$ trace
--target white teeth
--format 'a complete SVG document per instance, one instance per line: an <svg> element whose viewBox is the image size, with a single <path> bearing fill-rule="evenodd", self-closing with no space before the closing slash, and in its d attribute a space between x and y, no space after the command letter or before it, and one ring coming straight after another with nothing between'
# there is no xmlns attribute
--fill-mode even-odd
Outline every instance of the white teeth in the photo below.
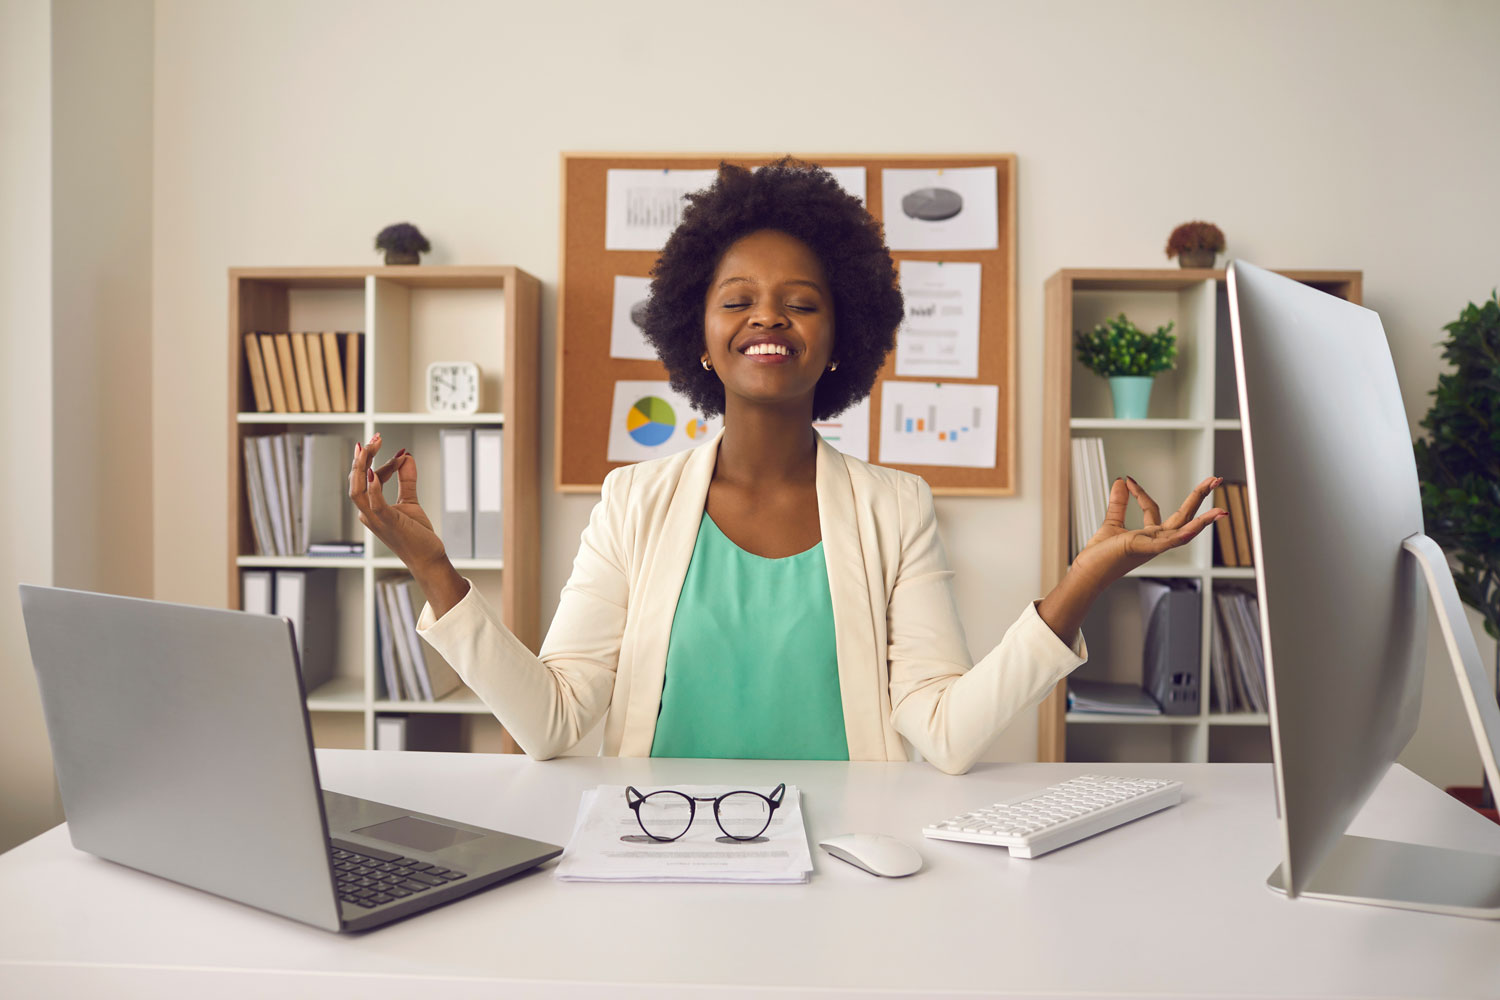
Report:
<svg viewBox="0 0 1500 1000"><path fill-rule="evenodd" d="M748 355L779 354L777 355L787 356L791 353L785 346L766 343L754 345L743 352Z"/></svg>

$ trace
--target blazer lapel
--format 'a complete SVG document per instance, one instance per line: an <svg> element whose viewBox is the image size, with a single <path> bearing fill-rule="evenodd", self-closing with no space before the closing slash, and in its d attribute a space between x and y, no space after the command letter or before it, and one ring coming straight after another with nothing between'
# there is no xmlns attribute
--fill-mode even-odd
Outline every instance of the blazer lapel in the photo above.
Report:
<svg viewBox="0 0 1500 1000"><path fill-rule="evenodd" d="M816 481L820 524L834 619L839 681L850 760L887 760L881 691L885 682L884 660L877 648L870 598L870 569L861 540L861 511L857 508L848 469L842 454L819 436ZM878 576L878 557L874 568Z"/></svg>
<svg viewBox="0 0 1500 1000"><path fill-rule="evenodd" d="M687 457L656 540L649 552L639 591L641 609L628 706L619 752L620 756L650 756L659 711L672 623L701 523L723 430L711 440L693 449Z"/></svg>

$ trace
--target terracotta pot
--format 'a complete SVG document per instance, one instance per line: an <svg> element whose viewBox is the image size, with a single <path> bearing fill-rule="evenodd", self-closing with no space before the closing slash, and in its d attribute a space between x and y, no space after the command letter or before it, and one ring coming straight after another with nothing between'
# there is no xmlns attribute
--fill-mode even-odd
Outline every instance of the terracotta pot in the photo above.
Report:
<svg viewBox="0 0 1500 1000"><path fill-rule="evenodd" d="M1210 250L1196 250L1194 251L1185 251L1179 255L1179 263L1181 268L1212 268L1214 264L1216 253Z"/></svg>
<svg viewBox="0 0 1500 1000"><path fill-rule="evenodd" d="M416 265L420 263L419 254L415 252L402 253L391 251L387 251L385 255L385 264L390 265Z"/></svg>

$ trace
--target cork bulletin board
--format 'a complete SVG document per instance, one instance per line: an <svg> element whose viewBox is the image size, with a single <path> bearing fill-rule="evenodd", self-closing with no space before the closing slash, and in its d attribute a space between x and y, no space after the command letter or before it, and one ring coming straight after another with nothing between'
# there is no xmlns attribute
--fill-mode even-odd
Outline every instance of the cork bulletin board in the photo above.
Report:
<svg viewBox="0 0 1500 1000"><path fill-rule="evenodd" d="M649 276L657 251L606 250L607 172L612 169L716 169L721 160L753 168L774 161L776 154L729 154L563 153L562 166L555 455L556 489L562 492L598 492L606 473L623 464L607 460L614 383L620 380L666 380L666 369L659 361L610 357L614 276ZM920 474L938 495L1015 495L1016 215L1016 163L1014 154L908 155L792 154L823 166L860 166L866 169L866 206L873 216L881 218L883 168L996 167L999 246L986 250L892 251L894 260L965 261L981 263L978 378L943 381L998 386L995 465L988 468L880 463L881 397L883 382L896 379L894 350L878 374L870 404L869 461Z"/></svg>

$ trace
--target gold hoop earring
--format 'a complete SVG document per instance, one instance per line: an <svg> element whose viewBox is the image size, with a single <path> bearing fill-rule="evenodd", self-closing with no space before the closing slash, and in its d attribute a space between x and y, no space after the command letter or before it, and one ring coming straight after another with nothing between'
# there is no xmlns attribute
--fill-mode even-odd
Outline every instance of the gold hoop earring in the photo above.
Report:
<svg viewBox="0 0 1500 1000"><path fill-rule="evenodd" d="M827 369L828 372L832 372L836 371L838 367L838 361L834 361L830 363Z"/></svg>
<svg viewBox="0 0 1500 1000"><path fill-rule="evenodd" d="M712 371L712 365L710 361L706 358L701 360L702 367L706 371Z"/></svg>

